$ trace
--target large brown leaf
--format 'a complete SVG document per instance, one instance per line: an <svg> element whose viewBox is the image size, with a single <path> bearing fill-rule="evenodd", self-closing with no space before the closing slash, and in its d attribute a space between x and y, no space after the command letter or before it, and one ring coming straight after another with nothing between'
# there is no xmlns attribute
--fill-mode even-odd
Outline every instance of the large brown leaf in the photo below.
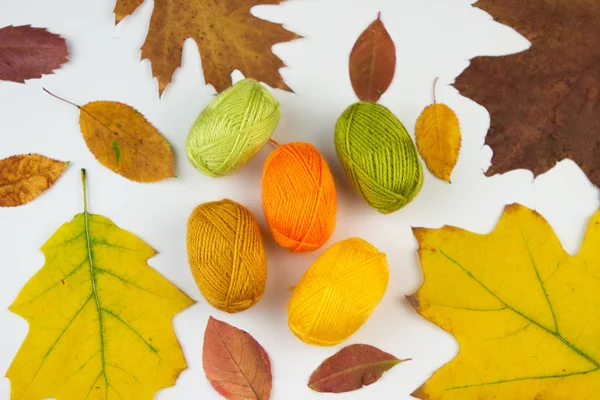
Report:
<svg viewBox="0 0 600 400"><path fill-rule="evenodd" d="M299 37L297 34L285 30L281 25L256 18L249 12L253 6L261 4L279 4L283 0L183 0L176 3L172 0L155 0L148 36L142 48L142 58L148 58L151 62L154 76L158 79L161 94L171 81L173 73L180 65L184 39L193 38L199 47L206 84L212 84L219 93L232 85L231 74L236 69L241 71L245 77L255 79L266 83L271 87L292 90L283 82L278 70L286 65L272 53L271 48L276 43L289 41ZM144 1L141 0L117 0L115 8L115 17L117 23L130 14Z"/></svg>
<svg viewBox="0 0 600 400"><path fill-rule="evenodd" d="M357 40L351 52L349 63L349 72L353 88L358 98L363 101L377 102L381 96L388 88L393 80L396 64L396 55L395 44L381 20L381 14L379 14L376 20L369 25Z"/></svg>
<svg viewBox="0 0 600 400"><path fill-rule="evenodd" d="M34 199L54 184L63 173L69 163L55 160L39 154L30 154L26 155L19 155L13 156L0 160L0 207L13 207L22 205L27 203Z"/></svg>
<svg viewBox="0 0 600 400"><path fill-rule="evenodd" d="M264 348L248 333L223 322L210 317L205 331L203 349L203 367L207 378L218 393L230 400L269 400L272 386L272 377L270 360Z"/></svg>
<svg viewBox="0 0 600 400"><path fill-rule="evenodd" d="M531 48L518 54L502 57L480 57L473 60L471 66L457 79L456 86L461 92L487 108L491 116L491 126L485 142L493 149L492 165L486 175L491 175L519 168L530 169L536 176L553 167L559 160L570 158L577 162L593 183L600 186L600 2L593 0L480 0L476 6L488 12L498 21L514 28L532 42Z"/></svg>
<svg viewBox="0 0 600 400"><path fill-rule="evenodd" d="M65 40L59 36L49 32L43 28L34 28L30 26L8 26L0 29L0 80L5 80L23 83L25 79L39 78L44 74L50 74L62 64L67 61L68 52Z"/></svg>

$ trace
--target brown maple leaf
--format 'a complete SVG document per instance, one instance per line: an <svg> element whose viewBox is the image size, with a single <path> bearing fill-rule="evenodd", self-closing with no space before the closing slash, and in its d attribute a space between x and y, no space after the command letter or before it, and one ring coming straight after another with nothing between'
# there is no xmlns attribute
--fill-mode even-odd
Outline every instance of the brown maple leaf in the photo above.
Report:
<svg viewBox="0 0 600 400"><path fill-rule="evenodd" d="M148 34L142 49L142 58L148 58L151 62L154 76L158 78L160 94L171 81L173 73L181 63L182 48L185 38L191 38L195 40L200 51L206 84L212 84L219 93L232 85L231 74L236 68L246 77L262 81L274 88L279 88L291 91L280 75L278 70L286 65L272 53L271 48L276 43L289 41L301 37L285 29L281 25L256 18L250 12L252 7L259 4L279 4L284 0L183 0L176 2L172 0L156 0ZM144 0L117 0L115 8L116 23L131 14Z"/></svg>
<svg viewBox="0 0 600 400"><path fill-rule="evenodd" d="M476 5L489 13L498 21L514 28L532 43L531 48L518 54L501 57L479 57L474 59L470 67L458 78L455 86L461 93L486 107L491 116L491 126L485 142L493 149L492 167L486 172L488 176L519 168L529 169L536 175L546 172L562 159L570 158L578 164L594 184L600 185L600 0L480 0Z"/></svg>

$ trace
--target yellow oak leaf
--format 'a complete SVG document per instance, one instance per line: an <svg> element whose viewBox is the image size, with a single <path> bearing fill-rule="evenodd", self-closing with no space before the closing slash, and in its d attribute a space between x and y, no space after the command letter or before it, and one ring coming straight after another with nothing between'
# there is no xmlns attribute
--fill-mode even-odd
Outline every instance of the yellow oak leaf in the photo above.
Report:
<svg viewBox="0 0 600 400"><path fill-rule="evenodd" d="M161 94L171 81L173 73L180 65L184 40L188 38L194 39L199 49L206 83L214 86L218 93L232 85L231 74L236 68L246 77L262 81L274 88L292 90L283 82L278 70L286 65L270 50L274 44L297 39L298 35L283 28L282 25L259 19L253 16L250 11L252 7L262 4L279 4L284 0L184 0L176 3L171 0L155 0L148 34L142 48L142 58L150 60L154 76L158 78L159 90ZM144 0L117 0L114 11L116 23L131 14Z"/></svg>
<svg viewBox="0 0 600 400"><path fill-rule="evenodd" d="M413 394L417 398L432 400L563 400L567 399L596 400L600 392L600 251L600 210L591 218L583 244L576 256L567 255L549 225L539 214L521 205L514 204L506 207L494 232L482 235L447 226L440 229L415 228L414 233L420 246L419 255L424 273L424 284L415 295L409 296L409 301L421 315L456 337L460 347L458 356L439 370Z"/></svg>
<svg viewBox="0 0 600 400"><path fill-rule="evenodd" d="M111 101L96 101L80 106L55 95L46 90L51 95L78 108L80 112L79 124L87 146L101 164L128 179L139 182L155 182L175 176L173 168L174 162L173 152L168 142L161 134L141 113L131 106L122 103Z"/></svg>
<svg viewBox="0 0 600 400"><path fill-rule="evenodd" d="M417 147L428 168L433 175L440 179L450 182L450 177L458 159L461 143L461 135L459 121L454 111L445 104L440 104L435 101L435 82L434 85L434 103L426 107L417 120L415 131L416 141Z"/></svg>
<svg viewBox="0 0 600 400"><path fill-rule="evenodd" d="M30 154L26 155L19 155L13 156L0 160L0 207L13 207L22 205L27 203L34 199L54 184L63 173L69 163L55 160L39 154Z"/></svg>
<svg viewBox="0 0 600 400"><path fill-rule="evenodd" d="M29 333L6 374L11 382L11 400L39 400L45 398L55 398L59 400L130 400L152 399L157 390L173 385L177 376L188 367L170 322L174 315L191 305L193 301L149 266L146 260L156 254L154 250L134 235L120 228L107 218L88 213L86 206L84 212L75 216L73 220L61 226L41 248L46 258L46 264L22 289L10 310L29 321Z"/></svg>

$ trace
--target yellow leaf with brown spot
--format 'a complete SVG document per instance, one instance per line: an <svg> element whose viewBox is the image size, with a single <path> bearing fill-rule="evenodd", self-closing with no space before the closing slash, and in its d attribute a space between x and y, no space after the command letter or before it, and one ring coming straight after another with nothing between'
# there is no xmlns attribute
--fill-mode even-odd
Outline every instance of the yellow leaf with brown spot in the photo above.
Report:
<svg viewBox="0 0 600 400"><path fill-rule="evenodd" d="M148 265L147 260L155 254L154 250L134 235L120 228L107 218L89 213L84 206L84 211L60 227L41 248L47 262L23 288L9 309L29 322L29 332L6 374L11 382L11 400L37 400L48 398L63 400L151 400L159 389L172 386L180 373L188 367L172 327L172 317L194 302Z"/></svg>
<svg viewBox="0 0 600 400"><path fill-rule="evenodd" d="M537 213L521 205L513 204L505 208L503 215L494 231L483 235L448 226L438 229L415 228L414 232L419 244L419 255L424 274L424 284L415 295L409 296L410 301L419 314L455 336L460 346L458 355L434 374L413 396L429 400L537 400L596 400L600 391L600 251L600 210L591 218L583 243L577 255L571 256L565 252L549 224Z"/></svg>
<svg viewBox="0 0 600 400"><path fill-rule="evenodd" d="M34 199L54 184L63 173L69 163L55 160L39 154L31 154L27 155L19 155L13 156L0 160L0 207L10 207L19 206L27 203Z"/></svg>
<svg viewBox="0 0 600 400"><path fill-rule="evenodd" d="M77 107L80 111L79 124L87 146L101 164L128 179L139 182L154 182L175 176L173 168L174 158L170 145L157 129L138 111L129 105L112 101L96 101L80 106L53 94L44 88L47 93L60 100Z"/></svg>
<svg viewBox="0 0 600 400"><path fill-rule="evenodd" d="M199 49L206 83L214 86L218 93L232 86L231 73L237 69L247 78L252 78L263 82L274 88L292 90L285 84L278 70L286 65L270 50L275 44L296 39L298 35L285 29L279 24L260 19L252 15L251 10L256 5L277 5L284 0L185 0L175 3L171 0L155 0L148 34L142 48L142 58L150 60L154 76L158 79L159 90L161 94L171 81L174 70L180 66L184 41L188 38L194 39ZM115 7L115 18L117 23L131 14L144 0L117 0Z"/></svg>
<svg viewBox="0 0 600 400"><path fill-rule="evenodd" d="M454 111L445 104L440 104L435 101L435 82L434 85L434 103L426 107L417 120L415 131L416 141L417 147L428 168L433 175L440 179L450 182L450 177L458 159L461 143L461 134L459 121Z"/></svg>

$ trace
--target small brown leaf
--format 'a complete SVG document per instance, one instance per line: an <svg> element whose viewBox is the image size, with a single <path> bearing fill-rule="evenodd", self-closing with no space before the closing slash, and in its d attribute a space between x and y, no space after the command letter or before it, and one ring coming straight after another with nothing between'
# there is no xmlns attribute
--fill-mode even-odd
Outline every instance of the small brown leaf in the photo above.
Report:
<svg viewBox="0 0 600 400"><path fill-rule="evenodd" d="M174 176L173 166L174 160L170 145L155 127L137 110L125 104L111 101L99 101L91 102L81 107L52 94L46 90L51 95L80 109L80 117L79 121L82 133L88 147L101 164L128 179L139 182L155 182Z"/></svg>
<svg viewBox="0 0 600 400"><path fill-rule="evenodd" d="M269 400L272 384L271 364L268 355L262 346L249 334L226 323L210 317L205 331L203 349L203 367L208 380L217 392L229 400Z"/></svg>
<svg viewBox="0 0 600 400"><path fill-rule="evenodd" d="M31 154L27 155L19 155L13 156L0 160L0 207L10 207L19 206L29 202L38 196L47 189L54 184L57 179L62 175L68 163L59 161L37 154Z"/></svg>
<svg viewBox="0 0 600 400"><path fill-rule="evenodd" d="M355 344L346 347L331 357L327 358L313 373L310 378L308 386L312 389L319 392L340 393L353 391L376 382L380 379L383 373L400 363L408 360L401 360L388 353L382 351L373 346L362 344Z"/></svg>
<svg viewBox="0 0 600 400"><path fill-rule="evenodd" d="M388 88L393 80L396 64L396 53L395 46L393 41L381 20L379 14L377 19L367 27L365 31L361 34L354 46L350 56L349 69L350 77L354 91L359 99L363 101L377 102L381 96Z"/></svg>
<svg viewBox="0 0 600 400"><path fill-rule="evenodd" d="M23 83L25 79L39 78L44 74L50 74L62 64L67 61L68 52L65 40L58 35L49 32L43 28L34 28L30 26L8 26L0 29L0 80L4 80Z"/></svg>

